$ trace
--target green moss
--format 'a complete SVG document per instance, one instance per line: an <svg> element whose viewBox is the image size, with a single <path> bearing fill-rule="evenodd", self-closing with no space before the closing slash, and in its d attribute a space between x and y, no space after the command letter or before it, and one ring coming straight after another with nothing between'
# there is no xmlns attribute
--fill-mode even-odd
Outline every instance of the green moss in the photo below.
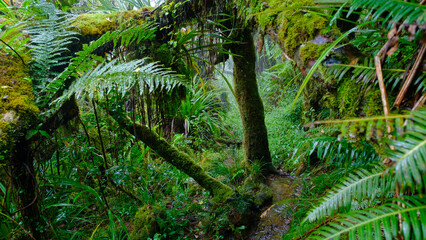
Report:
<svg viewBox="0 0 426 240"><path fill-rule="evenodd" d="M80 15L74 20L73 25L78 28L80 32L83 36L88 35L101 35L109 31L113 31L119 29L123 27L128 27L129 24L135 24L133 23L141 24L145 21L143 11L148 9L141 9L139 10L120 11L111 13L89 13Z"/></svg>
<svg viewBox="0 0 426 240"><path fill-rule="evenodd" d="M18 57L7 55L0 51L0 133L0 142L5 143L0 145L0 152L5 151L5 148L11 148L17 139L23 136L28 128L32 125L39 115L39 110L34 101L34 96L32 90L32 84L28 76L27 69Z"/></svg>
<svg viewBox="0 0 426 240"><path fill-rule="evenodd" d="M381 98L381 94L379 89L370 89L365 95L365 104L363 108L364 113L368 116L382 115L383 113L383 107Z"/></svg>
<svg viewBox="0 0 426 240"><path fill-rule="evenodd" d="M139 209L135 216L134 223L134 229L131 234L129 239L136 240L144 240L154 235L157 228L158 228L156 218L154 213L152 209L151 209L147 206L143 206L143 207Z"/></svg>
<svg viewBox="0 0 426 240"><path fill-rule="evenodd" d="M308 62L307 61L311 60L315 60L318 59L322 52L327 48L329 44L323 44L319 45L312 43L309 42L302 47L301 46L300 53L300 57L302 61L304 64Z"/></svg>
<svg viewBox="0 0 426 240"><path fill-rule="evenodd" d="M360 103L363 95L362 86L363 85L359 84L352 80L346 80L338 87L337 92L337 97L339 105L339 110L340 116L344 118L349 117L356 117L359 110Z"/></svg>
<svg viewBox="0 0 426 240"><path fill-rule="evenodd" d="M303 44L310 39L313 39L318 33L327 34L330 32L328 28L328 20L318 14L312 13L307 11L306 6L313 6L314 4L312 0L297 0L293 1L289 0L267 0L269 1L264 1L268 7L266 10L256 15L260 28L264 30L268 27L275 28L277 31L279 40L283 45L289 55L293 55L299 46ZM274 26L280 26L277 28Z"/></svg>

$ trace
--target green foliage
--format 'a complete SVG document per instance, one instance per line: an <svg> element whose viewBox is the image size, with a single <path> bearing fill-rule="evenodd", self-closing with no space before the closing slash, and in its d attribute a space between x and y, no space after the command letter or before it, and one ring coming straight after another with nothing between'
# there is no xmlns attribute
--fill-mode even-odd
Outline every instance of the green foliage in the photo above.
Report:
<svg viewBox="0 0 426 240"><path fill-rule="evenodd" d="M192 87L187 94L185 100L181 102L181 104L178 109L177 117L180 119L184 119L185 123L184 126L185 136L190 138L193 142L195 147L199 146L204 141L209 140L213 137L220 137L223 132L228 133L228 130L222 125L223 111L217 103L217 93L214 91L205 91L201 88Z"/></svg>
<svg viewBox="0 0 426 240"><path fill-rule="evenodd" d="M337 90L337 102L339 106L339 112L341 117L344 118L352 117L356 117L359 110L359 106L364 92L361 85L356 83L356 82L351 80L347 80L340 85Z"/></svg>
<svg viewBox="0 0 426 240"><path fill-rule="evenodd" d="M84 73L78 80L74 81L67 91L59 98L56 99L55 102L62 102L74 95L78 98L83 96L87 96L91 99L96 98L102 98L114 89L116 93L123 96L136 86L139 86L140 92L142 94L147 83L151 91L155 89L157 86L169 90L180 84L178 77L155 63L147 63L147 58L123 63L119 63L118 59L107 62L103 62L90 71Z"/></svg>
<svg viewBox="0 0 426 240"><path fill-rule="evenodd" d="M426 216L425 203L420 194L424 191L425 157L426 144L424 137L426 132L424 120L425 114L425 109L414 112L406 131L404 137L399 137L391 143L397 150L390 151L390 159L396 163L387 168L377 168L371 171L360 170L342 180L342 185L337 185L321 200L319 205L311 210L306 219L312 221L321 220L327 217L334 217L333 221L313 232L310 236L316 238L332 239L348 232L351 240L365 235L370 237L372 232L379 239L382 227L387 239L392 239L400 232L407 239L414 235L416 239L423 234L418 221ZM400 186L397 190L398 195L405 196L396 200L403 203L405 207L392 203L385 203L386 198L396 187L396 183ZM349 208L354 201L362 202L366 198L374 204L363 204L360 211ZM398 227L397 221L402 221L403 228ZM343 214L336 215L337 212L345 212L349 210L353 210ZM374 202L377 197L381 196L382 200ZM408 229L413 228L414 234ZM416 217L419 212L420 218ZM373 208L364 209L369 206Z"/></svg>
<svg viewBox="0 0 426 240"><path fill-rule="evenodd" d="M416 190L421 192L425 189L426 181L425 175L426 169L426 140L424 136L426 135L426 109L417 112L413 112L413 116L410 120L412 121L407 129L407 131L404 135L404 137L400 137L391 144L396 147L391 153L389 157L396 164L394 165L396 179L402 188L401 191L409 187L413 192Z"/></svg>
<svg viewBox="0 0 426 240"><path fill-rule="evenodd" d="M41 0L41 3L33 7L33 11L38 12L39 16L33 23L26 27L25 31L30 37L30 41L29 48L31 48L33 62L31 63L35 89L37 91L41 90L59 74L56 69L60 69L62 66L66 65L71 57L71 54L67 46L78 39L76 38L77 33L71 30L72 17L62 12L57 10L53 4Z"/></svg>
<svg viewBox="0 0 426 240"><path fill-rule="evenodd" d="M370 19L373 21L383 21L391 23L395 22L404 21L408 24L415 22L419 24L424 24L426 21L426 6L417 4L416 2L408 2L397 0L353 0L351 3L351 9L352 11L359 8L369 9L370 10L364 19ZM383 15L386 11L387 15Z"/></svg>
<svg viewBox="0 0 426 240"><path fill-rule="evenodd" d="M403 200L399 199L394 199L405 205L405 208L395 203L388 203L381 206L340 215L329 227L321 227L310 236L313 239L334 239L338 238L343 234L348 233L348 239L370 239L368 238L383 239L382 230L386 239L396 239L399 233L399 220L404 228L400 230L405 239L422 239L426 233L423 227L423 222L426 218L426 202L424 198L418 197L405 197Z"/></svg>
<svg viewBox="0 0 426 240"><path fill-rule="evenodd" d="M321 199L321 204L310 210L307 215L306 219L310 221L323 221L326 217L335 215L339 210L343 211L351 209L352 202L356 199L360 200L368 198L370 201L374 201L378 194L381 198L389 196L382 196L395 187L395 182L393 182L389 176L383 176L383 168L377 167L369 171L362 169L359 170L342 179L340 184L334 186L333 189L329 191L325 197Z"/></svg>
<svg viewBox="0 0 426 240"><path fill-rule="evenodd" d="M370 163L374 163L381 159L380 157L376 152L372 145L365 141L360 141L352 143L346 139L340 139L337 137L324 137L314 137L303 140L294 148L294 154L297 158L308 157L315 154L319 160L323 161L323 166L333 166L351 168L361 167ZM308 143L309 147L305 148Z"/></svg>
<svg viewBox="0 0 426 240"><path fill-rule="evenodd" d="M41 92L42 98L39 99L40 104L47 104L52 100L56 93L64 89L64 82L71 78L79 78L78 74L84 72L90 75L87 71L93 67L97 62L96 60L101 60L97 56L93 54L95 50L111 42L113 43L113 49L120 43L122 45L137 44L146 39L152 38L155 30L149 23L132 27L122 31L120 30L105 33L100 38L88 45L84 45L82 51L76 53L77 56L73 58L67 68L48 84ZM98 75L102 71L106 73L107 69L105 68L98 68ZM114 64L105 64L105 65L110 67ZM132 63L136 66L137 61ZM130 66L128 64L124 66ZM134 72L137 69L133 69ZM114 68L117 70L118 67Z"/></svg>
<svg viewBox="0 0 426 240"><path fill-rule="evenodd" d="M350 74L353 81L361 81L365 84L367 83L375 76L376 72L373 59L365 59L364 64L353 65L339 64L334 64L331 68L327 69L327 72L332 75L337 77L338 80L342 80L347 74ZM400 81L405 71L404 69L391 69L383 68L383 75L386 80L385 84L393 89L394 89L401 83ZM418 86L417 91L424 91L425 87L422 83L426 77L426 73L422 72L416 80L415 78L414 84ZM377 85L377 82L374 83Z"/></svg>

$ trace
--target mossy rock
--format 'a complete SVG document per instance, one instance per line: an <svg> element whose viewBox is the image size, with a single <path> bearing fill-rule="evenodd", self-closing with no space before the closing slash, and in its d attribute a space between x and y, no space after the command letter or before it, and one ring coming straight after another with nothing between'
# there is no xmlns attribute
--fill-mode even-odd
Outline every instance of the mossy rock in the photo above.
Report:
<svg viewBox="0 0 426 240"><path fill-rule="evenodd" d="M130 238L133 240L144 240L150 237L153 237L158 228L158 225L154 211L148 206L145 205L139 209L135 216L134 223L134 229L131 233Z"/></svg>

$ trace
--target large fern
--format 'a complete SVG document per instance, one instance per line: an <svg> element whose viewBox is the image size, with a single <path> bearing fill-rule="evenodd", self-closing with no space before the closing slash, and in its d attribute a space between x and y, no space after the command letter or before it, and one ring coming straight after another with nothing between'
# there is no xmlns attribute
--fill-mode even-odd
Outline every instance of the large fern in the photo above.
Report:
<svg viewBox="0 0 426 240"><path fill-rule="evenodd" d="M423 192L426 185L426 178L424 177L426 173L426 120L426 109L417 112L413 112L413 116L409 127L409 131L407 131L403 140L397 140L392 143L396 150L392 151L390 155L391 160L395 161L395 175L398 182L402 187L409 187L418 191Z"/></svg>
<svg viewBox="0 0 426 240"><path fill-rule="evenodd" d="M361 81L365 84L369 83L375 77L376 71L374 64L374 60L372 58L370 61L366 61L363 65L358 65L336 64L332 65L331 67L327 69L328 74L332 75L336 77L336 79L341 80L350 72L352 80ZM393 89L395 89L400 83L405 71L404 69L383 69L383 75L386 80L385 84ZM414 85L418 86L416 91L421 92L426 90L426 86L424 82L426 78L426 73L422 72L416 80L415 79ZM377 84L377 81L374 82Z"/></svg>
<svg viewBox="0 0 426 240"><path fill-rule="evenodd" d="M160 88L164 88L167 90L171 90L176 86L181 84L179 77L156 63L149 63L147 58L136 60L128 62L120 63L118 59L100 64L92 70L86 72L79 78L72 83L68 90L60 97L55 100L54 103L60 103L74 95L78 98L85 95L91 99L95 98L101 98L112 90L114 89L117 93L123 96L136 86L140 88L140 94L144 93L144 87L148 87L150 91Z"/></svg>
<svg viewBox="0 0 426 240"><path fill-rule="evenodd" d="M68 67L62 72L41 91L41 98L39 98L39 102L43 104L47 104L57 96L55 94L61 90L64 90L65 84L66 81L71 78L79 78L79 72L85 72L92 67L92 60L93 52L105 45L112 42L114 48L119 44L125 46L127 46L133 43L137 44L144 40L149 39L154 36L155 28L149 22L144 24L135 26L122 31L123 30L117 30L112 32L108 32L104 34L97 40L88 45L84 45L82 51L78 52L76 57L74 57Z"/></svg>
<svg viewBox="0 0 426 240"><path fill-rule="evenodd" d="M312 221L325 219L327 217L335 215L339 210L350 209L352 203L355 199L361 201L367 198L371 201L375 199L376 196L384 194L392 190L395 186L395 182L390 176L385 176L382 167L377 166L370 171L363 169L361 169L353 173L341 180L341 184L339 184L329 191L325 197L321 199L320 204L308 212L306 220Z"/></svg>
<svg viewBox="0 0 426 240"><path fill-rule="evenodd" d="M359 8L366 9L370 9L369 13L365 17L366 19L371 17L372 21L384 20L386 22L404 22L408 24L415 22L419 24L424 24L426 21L426 6L417 3L409 2L401 0L352 0L351 5L351 9L354 10ZM383 15L386 16L384 19Z"/></svg>
<svg viewBox="0 0 426 240"><path fill-rule="evenodd" d="M378 207L352 212L338 216L336 220L328 226L323 226L310 235L309 239L339 239L343 233L348 233L348 239L383 239L383 235L387 240L396 239L400 230L405 239L426 239L426 229L423 227L426 220L426 199L419 197L407 197L406 200L395 199L403 204L388 203ZM401 220L403 228L399 229L399 220Z"/></svg>
<svg viewBox="0 0 426 240"><path fill-rule="evenodd" d="M426 200L419 194L424 192L426 168L426 142L424 138L426 134L426 108L416 112L412 112L404 137L400 137L391 143L397 150L390 151L390 159L394 161L393 165L386 169L377 168L370 172L362 170L344 179L342 184L332 189L321 201L319 205L311 210L306 219L312 221L319 220L329 217L335 217L336 220L313 232L310 237L314 239L338 239L341 234L349 232L349 239L361 239L370 238L381 239L382 227L387 239L393 239L400 231L407 240L412 236L416 239L424 239L426 232L422 226L421 221L426 221ZM384 195L394 192L404 196L402 202L404 207L391 203L382 205L377 201L378 207L336 215L342 209L348 209L352 201L367 198L372 201L380 191ZM395 224L398 220L402 221L402 230ZM396 189L397 182L400 187ZM408 186L411 190L407 191ZM409 231L413 230L414 234Z"/></svg>
<svg viewBox="0 0 426 240"><path fill-rule="evenodd" d="M38 15L26 29L25 31L30 37L30 42L29 46L32 50L32 57L33 61L31 65L33 69L33 82L37 91L45 87L55 77L59 74L55 69L68 63L71 56L67 47L73 41L77 40L76 36L77 32L71 31L70 26L73 18L67 14L56 9L53 3L49 3L44 1L40 1L40 4L34 5L33 9ZM39 94L38 97L43 96Z"/></svg>
<svg viewBox="0 0 426 240"><path fill-rule="evenodd" d="M297 158L303 157L307 154L311 155L316 151L318 159L325 160L327 165L339 167L346 166L357 167L378 161L380 157L376 152L372 145L366 141L362 141L357 145L352 143L346 139L340 139L337 137L315 137L302 142L297 145L293 155L298 157ZM306 144L309 144L309 150L305 149Z"/></svg>

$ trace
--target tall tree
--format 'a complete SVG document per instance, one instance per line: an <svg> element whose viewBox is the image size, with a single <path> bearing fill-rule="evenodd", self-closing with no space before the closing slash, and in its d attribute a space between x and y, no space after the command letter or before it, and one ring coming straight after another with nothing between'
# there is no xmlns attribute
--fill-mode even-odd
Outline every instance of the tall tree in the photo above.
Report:
<svg viewBox="0 0 426 240"><path fill-rule="evenodd" d="M234 39L237 42L233 44L230 49L235 55L233 57L234 64L233 75L234 89L243 128L243 147L246 160L253 164L259 164L261 167L261 173L265 175L274 171L270 154L268 140L267 131L264 118L264 107L258 89L255 70L256 56L253 38L250 29L246 27L238 31Z"/></svg>

